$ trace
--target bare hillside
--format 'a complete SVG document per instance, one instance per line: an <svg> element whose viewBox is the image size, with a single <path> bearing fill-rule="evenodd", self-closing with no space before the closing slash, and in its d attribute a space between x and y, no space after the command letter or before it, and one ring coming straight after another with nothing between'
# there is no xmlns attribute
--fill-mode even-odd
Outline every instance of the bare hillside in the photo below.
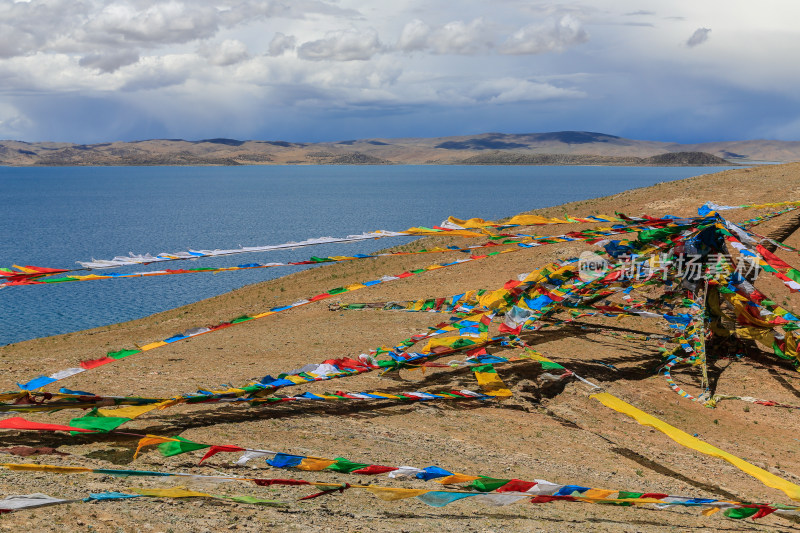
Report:
<svg viewBox="0 0 800 533"><path fill-rule="evenodd" d="M487 164L493 157L501 164L568 164L648 165L655 164L647 158L664 155L668 164L689 165L705 165L757 161L800 161L800 142L768 141L749 141L710 143L692 145L627 139L600 133L567 131L561 132L518 134L490 133L468 136L428 138L367 139L317 143L303 143L282 141L240 140L220 138L191 141L176 139L163 139L128 142L110 142L87 145L64 143L0 141L0 165L34 166L113 165L223 165L286 164ZM697 153L710 154L679 158L668 155L677 153Z"/></svg>

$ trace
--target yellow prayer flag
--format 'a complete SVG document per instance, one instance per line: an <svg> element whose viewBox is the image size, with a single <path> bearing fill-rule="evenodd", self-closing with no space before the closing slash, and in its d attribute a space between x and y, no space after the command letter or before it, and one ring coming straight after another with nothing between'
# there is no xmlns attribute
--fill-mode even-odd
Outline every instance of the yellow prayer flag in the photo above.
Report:
<svg viewBox="0 0 800 533"><path fill-rule="evenodd" d="M68 474L75 473L85 473L92 472L92 469L83 467L58 466L52 465L22 464L4 463L0 465L1 466L10 470L25 471L44 471L54 473Z"/></svg>
<svg viewBox="0 0 800 533"><path fill-rule="evenodd" d="M610 408L627 415L643 425L652 427L662 432L679 444L705 454L723 459L760 481L767 486L783 491L788 497L796 501L800 501L800 486L785 480L767 471L749 463L740 458L726 452L688 434L640 410L618 398L608 393L603 392L591 395L592 398Z"/></svg>
<svg viewBox="0 0 800 533"><path fill-rule="evenodd" d="M336 462L335 460L327 459L322 459L306 457L301 462L296 468L303 470L310 471L320 471L327 467Z"/></svg>
<svg viewBox="0 0 800 533"><path fill-rule="evenodd" d="M158 407L158 404L148 404L150 405L130 406L114 409L98 409L97 413L101 416L110 417L135 418Z"/></svg>
<svg viewBox="0 0 800 533"><path fill-rule="evenodd" d="M436 480L438 483L447 485L450 484L466 483L481 478L478 476L474 476L456 473L452 475L437 479Z"/></svg>
<svg viewBox="0 0 800 533"><path fill-rule="evenodd" d="M507 389L504 383L496 373L479 372L475 372L475 376L479 385L485 394L490 396L507 397L512 396L511 390Z"/></svg>
<svg viewBox="0 0 800 533"><path fill-rule="evenodd" d="M618 494L618 491L601 489L590 489L585 491L579 495L583 498L592 499L607 499L610 495L614 494Z"/></svg>
<svg viewBox="0 0 800 533"><path fill-rule="evenodd" d="M415 497L431 491L430 490L424 489L407 489L397 488L375 487L371 486L366 489L382 500L391 501Z"/></svg>
<svg viewBox="0 0 800 533"><path fill-rule="evenodd" d="M168 343L161 341L156 341L158 342L153 342L140 347L141 351L146 351L152 349L157 348L161 346L167 345Z"/></svg>

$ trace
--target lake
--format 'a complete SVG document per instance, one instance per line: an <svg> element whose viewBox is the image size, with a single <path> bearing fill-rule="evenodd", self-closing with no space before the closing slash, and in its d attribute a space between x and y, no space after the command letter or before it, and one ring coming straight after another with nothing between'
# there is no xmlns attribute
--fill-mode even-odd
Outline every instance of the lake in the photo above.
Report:
<svg viewBox="0 0 800 533"><path fill-rule="evenodd" d="M5 237L0 241L0 266L32 265L56 268L76 268L75 260L106 259L130 253L156 253L275 244L324 236L339 237L378 229L395 230L438 224L449 216L494 219L528 210L617 193L628 189L719 171L728 167L490 166L244 166L240 167L94 167L20 168L0 167L0 226ZM214 296L246 285L285 275L303 268L295 266L215 274L198 274L11 287L0 290L0 345L130 320ZM276 252L266 252L167 264L166 268L237 265L242 263L300 261L312 256L364 254L411 240L395 238ZM158 270L165 265L118 268L115 272Z"/></svg>

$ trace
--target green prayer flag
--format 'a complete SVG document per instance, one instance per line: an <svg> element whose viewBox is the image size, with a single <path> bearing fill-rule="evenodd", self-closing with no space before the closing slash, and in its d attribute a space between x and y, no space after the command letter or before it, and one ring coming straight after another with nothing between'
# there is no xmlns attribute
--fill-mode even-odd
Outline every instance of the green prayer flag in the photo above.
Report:
<svg viewBox="0 0 800 533"><path fill-rule="evenodd" d="M361 469L370 466L369 464L359 463L353 462L348 460L344 458L339 457L335 458L336 462L326 467L325 470L329 470L344 473L349 473L355 470Z"/></svg>
<svg viewBox="0 0 800 533"><path fill-rule="evenodd" d="M181 437L176 436L172 438L179 439L179 441L166 442L158 445L157 447L160 453L165 457L169 457L192 451L208 448L211 446L209 445L197 443Z"/></svg>
<svg viewBox="0 0 800 533"><path fill-rule="evenodd" d="M737 519L747 518L753 516L758 512L758 508L732 508L724 510L724 515L727 517Z"/></svg>
<svg viewBox="0 0 800 533"><path fill-rule="evenodd" d="M543 369L545 370L549 370L564 369L564 367L557 363L552 362L542 361L541 364Z"/></svg>
<svg viewBox="0 0 800 533"><path fill-rule="evenodd" d="M481 478L473 481L466 487L468 488L477 490L483 492L491 492L505 485L511 481L510 479L502 479L487 477L481 477Z"/></svg>
<svg viewBox="0 0 800 533"><path fill-rule="evenodd" d="M681 231L682 227L670 227L666 228L653 230L646 230L638 233L638 241L641 243L649 243L653 241L663 241L670 235Z"/></svg>
<svg viewBox="0 0 800 533"><path fill-rule="evenodd" d="M458 349L462 348L476 344L475 341L465 338L458 338L450 347L454 349Z"/></svg>
<svg viewBox="0 0 800 533"><path fill-rule="evenodd" d="M787 356L783 350L781 350L781 349L777 343L773 343L773 351L775 355L781 358L786 359L794 359L791 357Z"/></svg>
<svg viewBox="0 0 800 533"><path fill-rule="evenodd" d="M140 353L142 352L140 350L125 349L114 352L107 353L107 356L112 359L118 360L128 356Z"/></svg>
<svg viewBox="0 0 800 533"><path fill-rule="evenodd" d="M794 281L800 283L800 271L791 268L787 270L786 275L788 277Z"/></svg>
<svg viewBox="0 0 800 533"><path fill-rule="evenodd" d="M94 430L105 433L115 429L125 423L131 420L131 418L123 417L115 417L95 416L89 415L82 417L73 419L69 422L69 426L77 428ZM80 434L80 432L73 432L73 434Z"/></svg>

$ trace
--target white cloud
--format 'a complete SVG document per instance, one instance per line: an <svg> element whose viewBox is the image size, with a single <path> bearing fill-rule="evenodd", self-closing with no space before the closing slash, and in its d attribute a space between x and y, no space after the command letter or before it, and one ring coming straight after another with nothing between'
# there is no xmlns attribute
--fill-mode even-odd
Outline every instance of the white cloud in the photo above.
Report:
<svg viewBox="0 0 800 533"><path fill-rule="evenodd" d="M204 51L210 62L217 66L227 66L236 64L241 62L249 57L247 46L241 41L234 39L227 39L212 48L207 46Z"/></svg>
<svg viewBox="0 0 800 533"><path fill-rule="evenodd" d="M13 139L18 138L33 126L31 120L22 113L15 107L9 104L0 102L0 138L7 139Z"/></svg>
<svg viewBox="0 0 800 533"><path fill-rule="evenodd" d="M451 22L432 32L429 38L429 46L434 53L443 54L473 54L492 46L493 39L483 18L478 18L467 24L462 21Z"/></svg>
<svg viewBox="0 0 800 533"><path fill-rule="evenodd" d="M313 16L324 17L358 16L358 11L343 8L322 0L275 0L267 2L260 0L122 0L32 0L28 2L0 1L0 58L47 52L101 54L108 51L99 48L133 49L185 44L217 36L221 30L267 21L277 18L298 20Z"/></svg>
<svg viewBox="0 0 800 533"><path fill-rule="evenodd" d="M435 54L448 54L471 55L481 53L493 47L494 36L483 18L477 18L468 23L461 21L453 21L436 28L432 28L418 19L413 20L404 26L397 44L397 48L405 52L422 51L429 51Z"/></svg>
<svg viewBox="0 0 800 533"><path fill-rule="evenodd" d="M219 30L219 18L217 10L210 6L200 4L169 1L148 6L144 9L129 3L117 3L108 5L90 19L84 27L87 41L109 44L126 44L143 45L177 43L184 43L213 36Z"/></svg>
<svg viewBox="0 0 800 533"><path fill-rule="evenodd" d="M401 33L401 35L397 43L397 48L408 52L426 50L429 46L428 40L432 32L432 28L419 19L415 19L405 25Z"/></svg>
<svg viewBox="0 0 800 533"><path fill-rule="evenodd" d="M294 49L296 46L296 37L290 35L286 35L281 32L276 32L273 38L270 42L267 54L270 56L279 56L290 50Z"/></svg>
<svg viewBox="0 0 800 533"><path fill-rule="evenodd" d="M181 84L193 77L196 72L202 70L203 62L202 58L194 54L169 54L167 55L142 57L139 62L120 71L124 76L121 90L128 91L152 90Z"/></svg>
<svg viewBox="0 0 800 533"><path fill-rule="evenodd" d="M435 54L475 55L491 53L495 50L503 54L514 55L528 55L562 51L568 47L587 42L589 37L580 20L572 14L564 14L557 17L524 26L514 31L501 43L497 44L498 39L504 34L499 24L486 22L481 16L468 23L461 21L454 21L435 28L418 19L413 20L404 26L395 48L405 52L426 51Z"/></svg>
<svg viewBox="0 0 800 533"><path fill-rule="evenodd" d="M346 61L364 61L369 59L384 48L378 37L377 33L373 28L362 31L352 30L341 30L328 32L323 39L305 42L298 47L297 54L302 59L317 61L323 60Z"/></svg>
<svg viewBox="0 0 800 533"><path fill-rule="evenodd" d="M122 67L138 62L140 57L138 52L134 50L124 50L120 51L113 51L109 53L91 54L84 56L79 60L78 64L83 67L93 68L108 73L113 72Z"/></svg>
<svg viewBox="0 0 800 533"><path fill-rule="evenodd" d="M510 36L503 44L500 49L501 53L513 55L536 54L553 51L562 51L567 47L587 42L588 34L577 19L571 15L566 15L558 19L551 19L547 23L531 25L522 28Z"/></svg>
<svg viewBox="0 0 800 533"><path fill-rule="evenodd" d="M698 28L691 36L686 42L687 47L694 47L704 43L708 40L711 29L707 28Z"/></svg>
<svg viewBox="0 0 800 533"><path fill-rule="evenodd" d="M529 102L556 99L565 99L582 98L587 95L579 90L560 88L551 84L517 78L507 77L480 83L468 93L476 102L499 103Z"/></svg>
<svg viewBox="0 0 800 533"><path fill-rule="evenodd" d="M11 25L0 23L0 58L7 58L16 56L22 54L27 50L35 47L36 43L32 35L18 29Z"/></svg>

